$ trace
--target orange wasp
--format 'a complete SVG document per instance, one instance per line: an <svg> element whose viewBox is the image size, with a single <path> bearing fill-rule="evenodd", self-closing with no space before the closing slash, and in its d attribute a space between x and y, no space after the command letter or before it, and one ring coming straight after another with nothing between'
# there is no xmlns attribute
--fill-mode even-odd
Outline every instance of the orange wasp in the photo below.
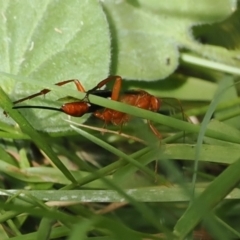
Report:
<svg viewBox="0 0 240 240"><path fill-rule="evenodd" d="M78 80L74 79L64 81L54 84L60 86L61 86L71 82L75 84L78 91L86 93L86 96L81 100L67 103L63 104L60 108L56 108L44 106L14 106L13 109L26 108L37 108L42 109L53 110L63 112L71 116L80 117L87 113L93 113L94 116L104 121L105 125L109 123L120 126L122 129L122 125L129 121L130 117L128 114L121 112L108 108L104 108L95 104L90 103L88 99L88 95L91 94L98 96L106 97L110 97L112 100L117 101L150 111L157 112L159 111L161 105L161 101L156 97L143 90L131 90L124 92L124 94L120 94L122 83L122 78L119 76L110 76L100 82L93 88L87 91L86 92L82 84ZM17 104L22 102L36 97L41 95L45 95L52 90L47 89L43 89L37 93L13 102L13 104ZM101 86L102 87L112 80L115 80L114 85L112 91L108 90L100 90ZM148 120L148 124L153 133L159 138L161 139L161 135L157 129L153 126L150 120Z"/></svg>

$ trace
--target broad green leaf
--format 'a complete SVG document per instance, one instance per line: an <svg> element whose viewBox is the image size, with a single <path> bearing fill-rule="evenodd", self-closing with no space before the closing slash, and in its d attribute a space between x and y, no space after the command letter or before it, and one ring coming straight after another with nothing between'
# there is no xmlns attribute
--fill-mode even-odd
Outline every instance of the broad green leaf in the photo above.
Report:
<svg viewBox="0 0 240 240"><path fill-rule="evenodd" d="M41 90L37 84L42 83L44 87L51 85L57 82L69 79L79 79L87 90L91 88L108 75L110 59L110 39L107 21L102 8L96 0L92 1L83 0L73 0L67 3L64 1L33 1L29 0L25 1L13 1L9 0L0 2L1 13L0 24L1 43L0 46L0 71L16 75L16 78L12 79L1 76L1 85L6 92L11 95L14 100L27 96ZM65 129L68 124L61 120L63 115L53 112L24 110L23 113L35 128L47 131L60 131ZM66 96L62 95L51 93L43 97L39 97L35 100L27 101L22 104L29 105L50 105L52 101L56 101L58 98L67 96L67 88L76 89L75 84L69 84L73 86L63 86L66 90ZM30 79L28 85L15 80L19 77ZM2 120L6 121L5 117L1 115ZM58 102L57 107L62 105Z"/></svg>
<svg viewBox="0 0 240 240"><path fill-rule="evenodd" d="M128 1L116 1L104 0L103 4L107 14L114 37L113 40L114 62L112 66L112 71L127 78L136 80L152 80L163 79L172 73L178 67L179 48L182 47L201 53L202 47L193 37L191 33L191 27L197 24L210 23L222 20L230 15L236 7L236 2L227 0L219 0L212 2L206 0L197 2L193 2L189 0L177 1L161 1L153 0L147 1L141 0L136 2L132 0Z"/></svg>

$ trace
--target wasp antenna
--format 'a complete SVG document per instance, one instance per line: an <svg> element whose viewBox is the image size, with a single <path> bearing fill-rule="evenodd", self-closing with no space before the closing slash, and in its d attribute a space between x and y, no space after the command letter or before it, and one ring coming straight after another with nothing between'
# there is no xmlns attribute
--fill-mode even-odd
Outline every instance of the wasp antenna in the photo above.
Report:
<svg viewBox="0 0 240 240"><path fill-rule="evenodd" d="M29 105L25 105L23 106L13 106L12 109L22 109L26 108L31 109L41 109L50 110L63 112L64 111L60 108L57 108L45 106L39 106Z"/></svg>

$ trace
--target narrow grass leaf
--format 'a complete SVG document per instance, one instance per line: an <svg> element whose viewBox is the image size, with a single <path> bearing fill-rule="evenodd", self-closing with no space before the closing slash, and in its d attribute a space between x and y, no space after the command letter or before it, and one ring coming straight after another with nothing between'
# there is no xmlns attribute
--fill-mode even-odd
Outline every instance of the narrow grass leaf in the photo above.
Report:
<svg viewBox="0 0 240 240"><path fill-rule="evenodd" d="M234 163L232 164L217 177L215 179L204 191L204 192L193 201L191 205L182 216L177 223L174 228L174 232L178 237L178 239L184 239L190 232L190 231L194 229L197 224L207 216L208 212L212 211L221 201L225 197L229 194L229 197L232 197L230 193L240 180L239 170L240 168L240 158Z"/></svg>
<svg viewBox="0 0 240 240"><path fill-rule="evenodd" d="M61 171L65 176L73 182L76 182L74 178L67 168L65 166L58 158L51 148L50 146L44 137L34 129L33 128L25 119L22 115L12 109L12 104L10 100L3 90L0 87L0 105L5 111L9 113L9 114L21 127L23 132L24 132L29 135L31 139L35 142L38 147L43 150L46 154Z"/></svg>

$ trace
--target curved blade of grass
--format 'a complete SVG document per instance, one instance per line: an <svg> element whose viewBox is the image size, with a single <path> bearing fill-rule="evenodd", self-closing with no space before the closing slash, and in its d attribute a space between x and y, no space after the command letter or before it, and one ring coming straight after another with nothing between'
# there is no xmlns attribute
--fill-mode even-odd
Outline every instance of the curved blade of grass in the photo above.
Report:
<svg viewBox="0 0 240 240"><path fill-rule="evenodd" d="M223 228L229 230L229 232L233 233L239 240L240 238L240 233L237 231L232 227L225 222L221 219L216 216L214 216L214 218L217 222L221 224Z"/></svg>
<svg viewBox="0 0 240 240"><path fill-rule="evenodd" d="M203 144L201 150L199 158L199 161L210 162L220 163L225 164L231 164L238 160L239 156L239 147L237 146L223 146L215 145ZM195 157L196 145L182 144L169 144L164 147L164 148L162 152L162 156L163 158L172 159L179 160L177 159L188 160L193 161ZM228 153L231 152L231 154Z"/></svg>
<svg viewBox="0 0 240 240"><path fill-rule="evenodd" d="M82 239L86 239L86 235L87 236L89 231L94 227L95 223L94 219L88 220L90 219L85 219L85 221L81 221L76 224L72 229L71 233L68 238L68 240L75 240Z"/></svg>
<svg viewBox="0 0 240 240"><path fill-rule="evenodd" d="M239 159L239 146L224 146L204 144L203 143L199 157L199 161L204 162L212 162L224 164L231 164ZM196 145L184 144L165 144L161 151L160 158L163 159L180 160L178 159L185 160L194 161L196 152ZM133 174L137 169L136 167L128 164L128 165L120 167L113 175L114 179L117 178L118 180L125 177L129 174ZM150 151L143 156L138 159L138 161L145 165L151 161L154 157L154 152ZM231 152L231 155L228 153Z"/></svg>
<svg viewBox="0 0 240 240"><path fill-rule="evenodd" d="M206 113L201 124L201 127L198 136L197 140L195 156L194 167L193 166L194 173L192 179L192 198L194 198L194 190L197 178L198 163L200 155L204 137L207 127L208 124L216 108L216 107L220 101L227 89L226 86L227 83L230 79L227 77L225 77L220 83L218 88L214 96L213 100L212 100Z"/></svg>
<svg viewBox="0 0 240 240"><path fill-rule="evenodd" d="M38 229L37 233L37 237L36 239L38 240L49 239L49 237L51 233L52 227L55 221L51 219L45 218L43 218L40 223Z"/></svg>
<svg viewBox="0 0 240 240"><path fill-rule="evenodd" d="M239 175L234 174L234 169L230 170L233 165L240 164L240 160L238 160L227 168L220 176L216 178L210 186L204 191L202 195L198 198L191 204L189 208L178 222L175 227L175 232L177 235L179 230L183 232L180 233L180 239L182 239L192 230L193 230L197 223L204 217L206 213L213 209L213 207L217 205L226 195L228 193L233 189L240 179ZM196 173L200 156L204 134L207 128L207 125L218 103L223 95L227 89L225 86L225 82L229 80L227 77L225 77L219 87L213 99L205 116L200 130L196 147L195 163L194 168L194 172L192 183L192 188L193 194L192 199L194 196L194 191L196 180L197 175ZM191 219L191 227L187 231L182 229L182 225L184 221ZM232 180L227 180L225 175L227 171L232 172L228 177ZM202 206L198 205L200 200ZM198 212L198 216L194 215Z"/></svg>
<svg viewBox="0 0 240 240"><path fill-rule="evenodd" d="M92 135L87 132L83 131L83 130L72 125L70 126L77 132L88 139L89 140L100 146L110 152L121 158L126 161L132 164L147 174L154 179L155 177L155 176L154 172L150 170L141 164L133 158L119 150L111 145L96 137Z"/></svg>
<svg viewBox="0 0 240 240"><path fill-rule="evenodd" d="M106 99L96 96L91 95L89 98L91 103L97 104L101 106L107 107L113 109L135 116L146 119L177 129L188 132L191 132L198 133L200 129L200 125L194 125L190 123L186 122L166 116L146 110L131 106L115 101L110 101ZM238 143L240 144L240 138L237 138L230 135L220 133L210 129L207 129L205 135L209 137L231 142Z"/></svg>
<svg viewBox="0 0 240 240"><path fill-rule="evenodd" d="M236 162L231 165L217 177L215 179L205 190L202 194L193 201L191 205L182 216L177 223L174 228L174 232L178 237L178 239L184 239L204 217L206 217L208 213L214 209L221 200L229 194L230 197L231 195L230 193L235 186L239 183L240 179L239 171L240 167L240 158Z"/></svg>
<svg viewBox="0 0 240 240"><path fill-rule="evenodd" d="M117 170L113 175L113 177L114 181L120 183L124 181L124 179L127 179L137 171L140 169L134 165L130 164L126 164L126 165L118 169ZM152 149L152 151L150 151L139 158L138 157L138 162L145 166L146 165L151 162L155 160L157 161L159 157L160 153L160 150L158 149ZM168 184L166 180L162 177L161 177L155 173L155 178L158 177L158 183L162 185ZM160 180L161 178L161 182Z"/></svg>
<svg viewBox="0 0 240 240"><path fill-rule="evenodd" d="M115 162L111 164L110 164L107 166L98 170L93 174L89 174L88 176L81 178L83 179L78 180L78 186L82 186L91 182L95 180L101 176L105 176L110 173L116 170L118 167L123 166L126 164L126 161L122 160L119 160ZM134 159L135 158L151 150L149 148L145 148L131 155ZM61 189L67 190L72 189L74 188L76 184L71 184L69 185L64 187Z"/></svg>
<svg viewBox="0 0 240 240"><path fill-rule="evenodd" d="M114 183L104 178L101 179L114 189L127 201L134 205L135 207L151 224L161 231L165 231L164 232L169 235L172 235L168 229L163 225L159 223L156 222L156 218L150 208L149 208L145 205L140 204L126 192ZM146 173L154 178L155 177L154 173L145 167L143 166L134 159L132 158L115 148L98 138L86 132L81 129L75 127L75 126L71 125L72 128L83 136L111 152L124 159L124 160L129 162L135 165L140 169ZM92 174L96 174L96 171L95 173Z"/></svg>
<svg viewBox="0 0 240 240"><path fill-rule="evenodd" d="M93 95L89 95L89 99L91 103L101 106L113 109L138 117L151 120L151 121L155 122L177 129L187 132L199 133L200 126L196 125L166 116L146 110L124 104L120 102L114 101ZM240 144L240 139L233 137L229 135L220 133L207 128L205 136L218 139L220 140L227 141ZM68 95L69 95L78 99L83 99L85 95L84 93L68 89ZM45 86L44 87L57 92L65 94L65 89L63 89L53 85ZM5 73L1 73L9 77L14 77L14 75L9 74ZM43 86L43 85L39 83L37 84ZM29 82L28 80L24 82Z"/></svg>
<svg viewBox="0 0 240 240"><path fill-rule="evenodd" d="M13 167L17 165L17 164L13 156L9 154L6 150L7 149L3 149L0 145L0 157L1 155L0 159L1 159L5 160L3 161L5 165L5 163L8 165L13 164L10 166L14 166ZM0 161L1 163L1 160Z"/></svg>
<svg viewBox="0 0 240 240"><path fill-rule="evenodd" d="M32 127L25 119L22 115L12 109L12 104L10 100L3 90L0 87L0 106L7 112L8 112L11 117L18 123L21 128L23 132L30 136L30 137L40 149L42 149L46 154L53 162L56 166L71 182L75 183L76 181L72 175L62 162L61 162L51 148L48 142L42 135L32 128Z"/></svg>
<svg viewBox="0 0 240 240"><path fill-rule="evenodd" d="M29 183L38 183L36 184L45 183L55 183L60 184L67 185L71 183L71 181L65 177L59 169L46 167L33 167L21 169L5 162L1 160L0 161L0 172L2 172L16 179ZM80 171L70 171L77 181L82 182L84 178L85 180L87 177L87 179L91 178L91 182L87 184L84 186L85 188L102 189L108 188L108 185L107 185L100 180L99 180L97 176L91 173ZM108 179L112 179L111 175L107 176L104 177ZM133 185L131 184L130 183L130 187L136 187L136 183L135 185L133 181ZM106 174L107 174L111 171L107 171ZM104 170L105 168L102 168L101 171ZM109 166L112 167L111 163ZM109 167L105 167L108 169L109 169ZM123 186L123 184L120 185Z"/></svg>
<svg viewBox="0 0 240 240"><path fill-rule="evenodd" d="M87 184L97 179L99 175L100 176L105 176L110 173L114 171L118 168L127 164L127 162L119 159L115 162L107 166L96 171L98 173L96 174L91 174L82 178L78 181L78 185L82 186L83 185ZM131 157L135 159L139 159L150 151L152 151L152 148L150 147L146 147L132 154L131 153ZM162 140L162 143L166 143L177 140L183 136L183 133L181 132L166 138ZM76 185L72 184L61 189L70 189L74 188L74 186Z"/></svg>
<svg viewBox="0 0 240 240"><path fill-rule="evenodd" d="M119 187L114 183L102 177L102 181L106 182L108 185L114 189L129 202L134 205L137 210L142 214L144 215L146 219L158 229L165 232L168 235L172 235L170 232L164 225L157 223L154 214L147 206L140 204L131 197L124 190ZM140 164L138 162L122 152L114 148L110 145L104 142L98 138L86 132L71 125L72 128L79 133L90 140L91 140L95 143L111 151L120 157L132 163L151 176L155 177L154 173ZM96 171L93 174L97 175ZM97 176L100 177L102 176Z"/></svg>
<svg viewBox="0 0 240 240"><path fill-rule="evenodd" d="M4 162L0 160L0 171L10 175L20 180L28 182L50 182L64 184L70 184L69 180L57 169L46 168L44 167L26 168L22 170ZM239 156L239 146L223 146L215 145L203 144L201 150L199 160L206 162L212 162L226 164L231 164L238 160ZM161 157L167 159L173 159L177 160L180 159L192 161L194 160L195 152L196 145L182 144L168 144L163 147L161 154ZM91 177L90 175L84 172L78 171L71 172L77 180L82 182L83 179ZM149 157L148 155L152 156L152 150L148 149L148 152L142 152L142 154L132 158L137 158L140 163ZM108 170L109 166L110 166L110 170L106 172L106 174L114 170L117 168L121 169L124 165L119 163L116 167L114 163L106 167ZM102 184L93 182L92 184L85 186L88 187L102 188L107 187ZM99 170L105 170L105 167ZM124 161L119 160L120 163ZM229 151L231 153L229 156Z"/></svg>

